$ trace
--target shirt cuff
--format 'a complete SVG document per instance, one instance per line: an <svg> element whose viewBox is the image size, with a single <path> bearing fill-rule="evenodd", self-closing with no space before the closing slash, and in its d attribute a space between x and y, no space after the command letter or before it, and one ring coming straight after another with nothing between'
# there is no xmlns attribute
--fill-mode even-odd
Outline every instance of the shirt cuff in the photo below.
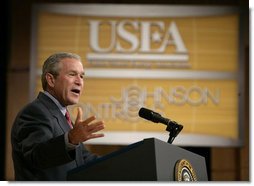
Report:
<svg viewBox="0 0 254 186"><path fill-rule="evenodd" d="M69 141L69 140L68 136L69 132L66 132L64 136L66 147L68 151L75 149L78 145L71 144Z"/></svg>

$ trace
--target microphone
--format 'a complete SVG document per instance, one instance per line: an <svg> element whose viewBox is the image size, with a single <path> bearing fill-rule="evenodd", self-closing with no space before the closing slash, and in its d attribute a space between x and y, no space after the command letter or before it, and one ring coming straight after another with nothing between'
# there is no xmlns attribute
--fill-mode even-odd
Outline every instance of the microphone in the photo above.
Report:
<svg viewBox="0 0 254 186"><path fill-rule="evenodd" d="M139 116L147 120L149 120L156 123L161 123L167 125L172 121L168 119L163 117L158 113L153 111L146 108L144 108L142 107L139 111Z"/></svg>
<svg viewBox="0 0 254 186"><path fill-rule="evenodd" d="M170 132L169 133L169 137L168 142L169 143L171 144L175 138L180 132L183 128L183 126L174 121L171 121L170 119L162 117L159 113L153 111L142 107L139 111L139 116L143 118L151 121L157 123L161 123L167 125L166 131Z"/></svg>

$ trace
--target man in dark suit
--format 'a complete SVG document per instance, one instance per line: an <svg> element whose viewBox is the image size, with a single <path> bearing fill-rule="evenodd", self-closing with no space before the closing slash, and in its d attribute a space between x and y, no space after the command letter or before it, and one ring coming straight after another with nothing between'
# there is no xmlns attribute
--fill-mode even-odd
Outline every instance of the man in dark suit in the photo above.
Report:
<svg viewBox="0 0 254 186"><path fill-rule="evenodd" d="M96 133L104 129L104 125L103 121L96 120L94 115L82 121L82 111L79 107L75 123L70 126L65 116L68 115L67 106L78 103L83 87L84 69L80 57L75 54L62 52L64 53L57 53L52 55L45 61L43 66L41 80L44 91L39 93L38 97L32 102L23 108L18 114L14 122L11 133L12 151L12 155L14 164L15 176L15 180L66 180L67 172L72 169L84 164L97 158L97 156L88 151L82 143L93 138L104 137L103 133Z"/></svg>

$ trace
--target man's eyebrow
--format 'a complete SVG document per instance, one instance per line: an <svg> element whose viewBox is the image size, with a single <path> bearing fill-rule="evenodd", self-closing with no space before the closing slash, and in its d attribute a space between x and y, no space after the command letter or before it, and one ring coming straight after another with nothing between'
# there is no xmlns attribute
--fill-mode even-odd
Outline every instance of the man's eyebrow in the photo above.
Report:
<svg viewBox="0 0 254 186"><path fill-rule="evenodd" d="M79 72L75 70L70 70L69 73L73 73L85 75L85 72L84 71L80 72Z"/></svg>

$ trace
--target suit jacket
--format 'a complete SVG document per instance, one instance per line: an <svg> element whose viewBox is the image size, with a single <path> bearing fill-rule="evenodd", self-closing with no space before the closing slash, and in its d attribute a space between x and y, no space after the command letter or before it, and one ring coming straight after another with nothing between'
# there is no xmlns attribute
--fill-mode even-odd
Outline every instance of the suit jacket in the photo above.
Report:
<svg viewBox="0 0 254 186"><path fill-rule="evenodd" d="M65 117L63 115L55 103L47 96L42 93L39 93L38 97L24 108L17 116L14 122L11 133L12 151L12 155L14 164L15 176L15 180L52 180L56 181L62 180L66 180L67 173L68 171L93 160L97 158L97 156L89 152L81 142L74 150L68 151L65 144L64 135L70 128Z"/></svg>

